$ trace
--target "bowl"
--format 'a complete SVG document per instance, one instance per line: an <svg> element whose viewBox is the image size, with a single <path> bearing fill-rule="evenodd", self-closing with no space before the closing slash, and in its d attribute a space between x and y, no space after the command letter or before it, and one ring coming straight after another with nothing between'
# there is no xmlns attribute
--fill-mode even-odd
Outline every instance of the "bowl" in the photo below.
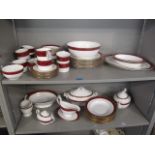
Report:
<svg viewBox="0 0 155 155"><path fill-rule="evenodd" d="M4 76L5 77L11 80L17 80L23 73L23 69L25 68L21 65L11 64L13 65L8 65L2 68L2 72Z"/></svg>
<svg viewBox="0 0 155 155"><path fill-rule="evenodd" d="M99 51L101 46L100 44L96 42L86 41L75 41L71 42L67 43L67 45L68 49L72 55L78 58L83 58L92 59L96 56Z"/></svg>

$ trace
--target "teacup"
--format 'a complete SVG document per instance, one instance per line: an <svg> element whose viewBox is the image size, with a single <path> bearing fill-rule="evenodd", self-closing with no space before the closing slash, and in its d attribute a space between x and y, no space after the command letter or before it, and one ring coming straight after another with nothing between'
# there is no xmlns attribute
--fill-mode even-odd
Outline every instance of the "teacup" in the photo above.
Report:
<svg viewBox="0 0 155 155"><path fill-rule="evenodd" d="M60 51L56 53L56 54L58 61L69 61L70 59L70 53L65 51Z"/></svg>
<svg viewBox="0 0 155 155"><path fill-rule="evenodd" d="M60 64L58 65L59 67L59 72L64 72L62 73L69 72L70 68L70 64Z"/></svg>
<svg viewBox="0 0 155 155"><path fill-rule="evenodd" d="M26 60L29 59L29 53L28 49L27 49L21 48L23 49L19 49L15 51L15 53L18 58L18 59L22 59Z"/></svg>
<svg viewBox="0 0 155 155"><path fill-rule="evenodd" d="M52 55L51 57L50 49L48 48L38 48L40 49L36 49L36 55L38 60L41 61L47 61L52 60Z"/></svg>

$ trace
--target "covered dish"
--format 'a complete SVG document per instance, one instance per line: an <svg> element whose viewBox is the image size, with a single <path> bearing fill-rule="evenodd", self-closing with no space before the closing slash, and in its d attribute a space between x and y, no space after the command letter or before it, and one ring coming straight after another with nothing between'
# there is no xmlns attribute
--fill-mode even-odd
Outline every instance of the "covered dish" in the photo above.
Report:
<svg viewBox="0 0 155 155"><path fill-rule="evenodd" d="M78 87L78 88L71 90L68 92L64 93L64 96L71 101L76 102L79 106L78 102L84 102L88 100L93 97L97 96L98 94L98 93L88 89L84 87Z"/></svg>

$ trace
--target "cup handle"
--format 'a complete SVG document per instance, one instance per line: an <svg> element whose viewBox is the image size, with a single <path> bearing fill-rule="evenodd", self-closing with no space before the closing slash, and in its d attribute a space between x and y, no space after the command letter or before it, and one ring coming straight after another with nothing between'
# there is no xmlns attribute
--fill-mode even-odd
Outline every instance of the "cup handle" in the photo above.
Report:
<svg viewBox="0 0 155 155"><path fill-rule="evenodd" d="M65 99L68 99L68 95L65 91L63 95L65 95L63 96L67 98Z"/></svg>
<svg viewBox="0 0 155 155"><path fill-rule="evenodd" d="M96 92L94 92L93 97L97 96L99 94Z"/></svg>
<svg viewBox="0 0 155 155"><path fill-rule="evenodd" d="M60 103L62 100L61 96L59 94L57 98L57 102L60 106Z"/></svg>
<svg viewBox="0 0 155 155"><path fill-rule="evenodd" d="M40 112L40 110L38 108L36 111L36 114L39 114Z"/></svg>
<svg viewBox="0 0 155 155"><path fill-rule="evenodd" d="M52 58L50 51L47 51L47 58L50 59Z"/></svg>

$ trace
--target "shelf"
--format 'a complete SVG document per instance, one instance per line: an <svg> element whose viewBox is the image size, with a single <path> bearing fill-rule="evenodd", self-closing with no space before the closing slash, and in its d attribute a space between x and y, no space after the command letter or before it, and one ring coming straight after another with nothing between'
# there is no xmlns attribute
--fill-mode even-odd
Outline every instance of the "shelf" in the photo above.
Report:
<svg viewBox="0 0 155 155"><path fill-rule="evenodd" d="M69 84L88 83L100 83L117 82L121 82L138 81L142 81L155 80L155 71L129 71L120 69L106 65L102 65L102 66L92 69L71 69L71 71L67 73L59 73L58 76L51 79L38 79L34 78L28 73L24 73L24 74L20 79L13 81L15 80L9 80L4 78L1 83L7 85L12 84Z"/></svg>
<svg viewBox="0 0 155 155"><path fill-rule="evenodd" d="M26 118L22 117L18 125L16 130L16 134L28 134L54 133L64 132L79 131L86 130L101 129L118 128L120 127L125 128L123 127L141 126L148 125L148 122L140 112L139 112L134 104L130 104L132 105L126 109L122 110L118 110L115 119L111 122L103 124L97 124L92 122L85 116L84 112L81 113L80 118L79 120L71 122L69 122L59 119L61 118L56 117L56 122L52 124L46 126L42 125L36 120L35 116L29 117L31 118Z"/></svg>

